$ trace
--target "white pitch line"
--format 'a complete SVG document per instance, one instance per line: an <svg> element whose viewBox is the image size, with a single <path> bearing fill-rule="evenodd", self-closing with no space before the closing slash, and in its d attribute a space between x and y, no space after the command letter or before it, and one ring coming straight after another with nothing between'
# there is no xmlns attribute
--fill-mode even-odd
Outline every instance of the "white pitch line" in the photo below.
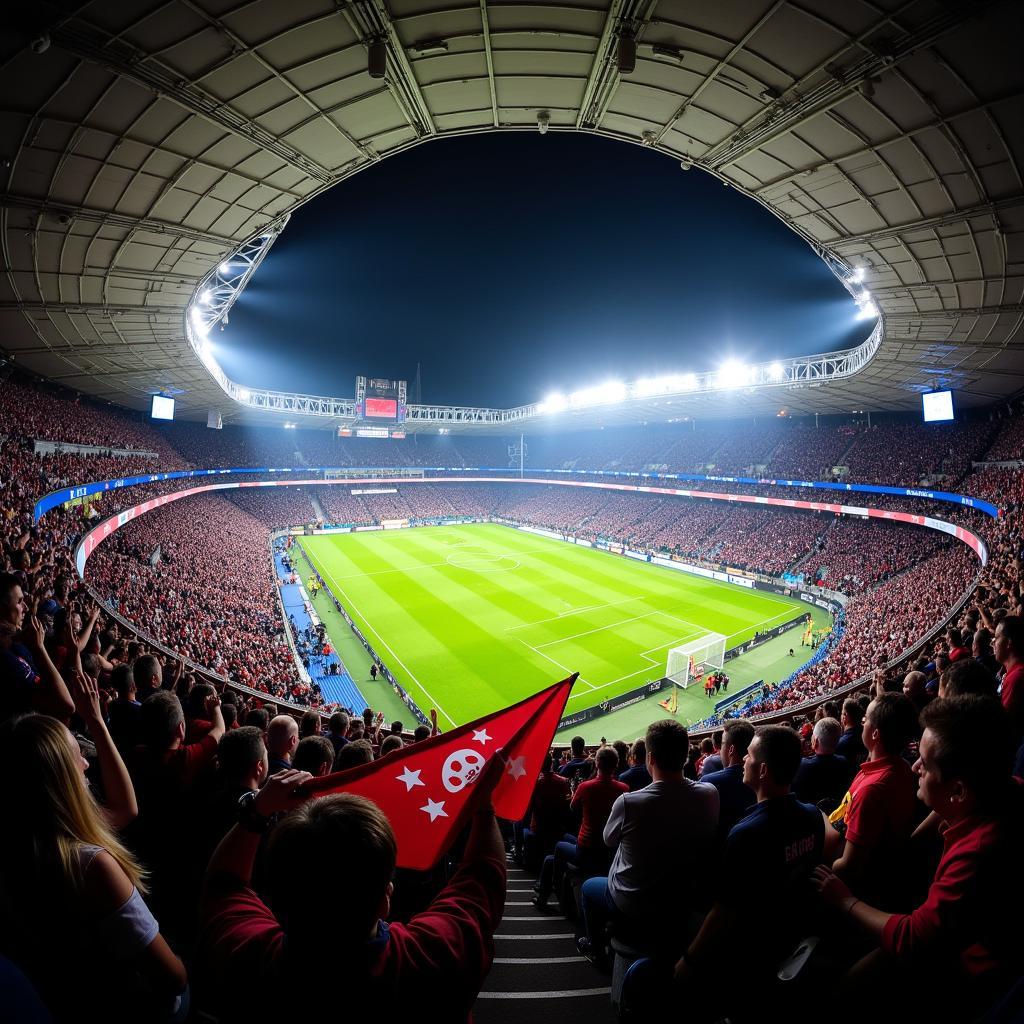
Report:
<svg viewBox="0 0 1024 1024"><path fill-rule="evenodd" d="M533 647L525 641L519 640L527 649L539 655L547 660L557 667L561 671L569 675L574 671L566 666L555 660L545 653ZM577 684L583 682L594 688L592 684L581 676L577 680Z"/></svg>
<svg viewBox="0 0 1024 1024"><path fill-rule="evenodd" d="M399 657L383 637L370 627L365 618L358 612L355 604L344 589L339 586L334 578L330 573L326 573L327 577L332 583L340 591L348 606L349 614L354 618L358 615L367 631L373 634L386 649L390 652L396 663L400 665L403 669L428 698L436 709L449 723L452 728L457 728L456 724L435 699Z"/></svg>
<svg viewBox="0 0 1024 1024"><path fill-rule="evenodd" d="M648 595L639 595L617 601L591 605L564 611L548 618L541 619L507 628L504 632L510 632L559 620L577 614L590 611L595 611L641 600L648 600Z"/></svg>

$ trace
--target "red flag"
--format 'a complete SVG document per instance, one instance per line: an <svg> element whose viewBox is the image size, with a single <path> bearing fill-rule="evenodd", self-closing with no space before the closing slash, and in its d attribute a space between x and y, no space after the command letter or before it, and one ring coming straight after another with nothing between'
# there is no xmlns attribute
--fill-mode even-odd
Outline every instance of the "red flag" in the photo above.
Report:
<svg viewBox="0 0 1024 1024"><path fill-rule="evenodd" d="M473 785L494 753L502 748L507 764L491 798L497 816L516 821L526 813L543 758L547 753L577 674L573 675L510 707L370 763L309 781L303 789L312 795L343 791L372 799L388 816L397 840L397 866L422 871L433 866L458 835L472 807Z"/></svg>

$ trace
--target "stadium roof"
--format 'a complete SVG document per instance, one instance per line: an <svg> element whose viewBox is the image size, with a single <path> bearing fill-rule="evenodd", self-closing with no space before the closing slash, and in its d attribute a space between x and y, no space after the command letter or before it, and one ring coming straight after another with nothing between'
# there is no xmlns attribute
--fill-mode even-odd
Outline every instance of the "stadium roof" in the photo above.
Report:
<svg viewBox="0 0 1024 1024"><path fill-rule="evenodd" d="M1024 185L1024 103L1019 48L1024 20L1019 3L973 0L749 0L743 3L636 0L439 4L434 0L297 0L230 3L225 0L96 0L71 15L44 4L20 6L0 40L3 274L0 278L0 345L21 366L77 390L140 409L154 391L179 392L179 415L202 419L212 407L232 421L266 422L271 414L249 410L223 393L186 339L186 309L198 284L240 245L281 225L288 212L382 158L439 136L499 130L583 131L656 148L744 193L783 220L835 266L859 268L883 317L880 345L864 368L844 382L765 386L742 396L746 413L916 409L921 390L950 385L965 406L1016 396L1024 384ZM570 415L574 426L679 415L735 415L735 404L690 394L669 407L661 396ZM630 181L608 197L607 218L630 220ZM369 77L367 57L386 51L386 77ZM337 422L327 417L292 416L302 426ZM567 421L530 415L531 425ZM504 429L508 424L480 422L477 429Z"/></svg>

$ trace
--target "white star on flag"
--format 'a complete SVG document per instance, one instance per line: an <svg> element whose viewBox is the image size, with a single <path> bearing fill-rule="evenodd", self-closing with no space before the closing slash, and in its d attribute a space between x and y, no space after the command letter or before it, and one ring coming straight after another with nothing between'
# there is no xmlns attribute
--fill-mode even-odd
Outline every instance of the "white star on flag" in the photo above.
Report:
<svg viewBox="0 0 1024 1024"><path fill-rule="evenodd" d="M405 766L401 775L395 777L396 780L404 783L408 792L416 786L423 786L425 785L420 779L421 770L412 770L407 766Z"/></svg>
<svg viewBox="0 0 1024 1024"><path fill-rule="evenodd" d="M447 813L443 810L445 801L440 801L436 802L428 797L427 805L419 809L429 814L431 822L435 821L439 817L448 817Z"/></svg>
<svg viewBox="0 0 1024 1024"><path fill-rule="evenodd" d="M507 773L517 780L526 774L525 761L525 757L521 756L509 760Z"/></svg>
<svg viewBox="0 0 1024 1024"><path fill-rule="evenodd" d="M480 730L475 730L473 734L473 740L480 742L483 746L492 739L486 731L486 729L482 729Z"/></svg>

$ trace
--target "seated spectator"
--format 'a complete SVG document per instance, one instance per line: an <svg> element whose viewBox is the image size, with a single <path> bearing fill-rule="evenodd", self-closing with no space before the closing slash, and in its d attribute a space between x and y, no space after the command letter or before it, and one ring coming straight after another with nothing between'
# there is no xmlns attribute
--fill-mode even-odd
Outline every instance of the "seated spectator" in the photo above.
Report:
<svg viewBox="0 0 1024 1024"><path fill-rule="evenodd" d="M337 772L343 771L353 767L374 761L374 757L372 744L368 740L358 739L350 742L340 750L336 757L333 770Z"/></svg>
<svg viewBox="0 0 1024 1024"><path fill-rule="evenodd" d="M404 745L404 741L401 735L393 733L385 737L379 748L379 756L383 757L394 751L403 749Z"/></svg>
<svg viewBox="0 0 1024 1024"><path fill-rule="evenodd" d="M646 787L652 780L646 765L646 742L643 738L635 740L631 747L628 760L630 766L618 776L620 782L626 783L631 793Z"/></svg>
<svg viewBox="0 0 1024 1024"><path fill-rule="evenodd" d="M868 755L839 806L830 816L829 847L843 850L832 865L832 870L865 899L871 899L875 905L898 906L905 893L907 847L918 817L915 780L909 764L901 755L917 729L917 714L911 702L903 695L886 693L872 700L865 716L862 735Z"/></svg>
<svg viewBox="0 0 1024 1024"><path fill-rule="evenodd" d="M289 715L282 714L273 718L268 726L266 742L269 757L270 769L270 775L291 768L293 757L299 741L299 729L296 720Z"/></svg>
<svg viewBox="0 0 1024 1024"><path fill-rule="evenodd" d="M585 739L581 736L576 736L571 739L571 759L559 769L559 774L568 779L572 783L589 779L593 773L595 766L594 761L587 757Z"/></svg>
<svg viewBox="0 0 1024 1024"><path fill-rule="evenodd" d="M843 987L835 993L835 1006L867 990L884 991L893 1019L970 1020L984 1018L986 1008L1019 978L1024 951L1019 919L1024 900L1024 880L1019 867L1024 848L1024 794L1010 777L1015 741L1005 714L993 698L969 696L935 700L920 716L924 730L915 769L921 801L944 821L943 851L924 902L908 913L890 913L857 897L841 879L825 867L817 871L814 878L825 904L841 912L840 924L870 938L877 948L852 968ZM851 1017L860 1015L846 1002Z"/></svg>
<svg viewBox="0 0 1024 1024"><path fill-rule="evenodd" d="M723 843L733 826L751 810L756 803L756 794L743 780L743 767L744 759L755 734L754 727L745 719L734 719L727 723L723 731L721 753L724 766L721 770L702 776L701 780L715 787L719 794L720 808L717 835Z"/></svg>
<svg viewBox="0 0 1024 1024"><path fill-rule="evenodd" d="M29 976L56 1020L184 1020L188 1009L187 976L183 965L160 934L160 927L143 900L143 869L114 833L134 812L134 795L125 767L102 723L98 692L79 682L79 708L96 746L110 803L106 809L96 805L84 776L86 763L68 729L53 718L32 714L13 717L0 726L0 749L19 766L18 779L7 787L5 840L0 846L2 914L0 918L0 948Z"/></svg>
<svg viewBox="0 0 1024 1024"><path fill-rule="evenodd" d="M309 710L303 714L302 718L299 724L299 732L300 740L309 736L317 736L321 734L321 720L320 715L317 711Z"/></svg>
<svg viewBox="0 0 1024 1024"><path fill-rule="evenodd" d="M296 748L292 766L297 770L307 772L314 777L319 777L329 774L332 770L335 757L334 748L327 737L319 735L309 735L300 740Z"/></svg>
<svg viewBox="0 0 1024 1024"><path fill-rule="evenodd" d="M580 942L581 952L596 953L603 944L602 929L609 919L628 929L638 942L654 945L685 943L693 934L703 911L704 867L713 856L719 813L719 794L713 786L684 778L683 769L690 745L686 728L671 719L653 722L646 731L647 764L653 780L647 788L617 798L602 834L606 846L616 852L607 876L586 880L580 895L585 936ZM672 877L673 885L666 887L657 880Z"/></svg>
<svg viewBox="0 0 1024 1024"><path fill-rule="evenodd" d="M544 908L553 890L560 893L566 866L572 865L580 869L587 877L607 871L608 853L602 841L602 834L614 801L623 793L628 792L628 787L616 779L614 774L618 765L618 755L614 748L606 746L599 749L595 758L597 773L595 778L580 783L572 797L570 808L582 815L578 837L568 833L556 844L553 854L545 858L535 892L534 906Z"/></svg>
<svg viewBox="0 0 1024 1024"><path fill-rule="evenodd" d="M328 722L327 736L335 750L335 756L349 741L347 735L349 723L349 717L345 712L337 711L332 714Z"/></svg>
<svg viewBox="0 0 1024 1024"><path fill-rule="evenodd" d="M949 665L941 675L938 687L938 697L943 698L971 695L996 697L998 685L996 677L977 659L962 659L957 662Z"/></svg>
<svg viewBox="0 0 1024 1024"><path fill-rule="evenodd" d="M700 765L699 777L703 780L703 776L722 770L724 766L721 754L721 748L723 735L721 730L716 730L712 735L711 740L712 750L704 759Z"/></svg>
<svg viewBox="0 0 1024 1024"><path fill-rule="evenodd" d="M422 1014L425 993L429 993L431 1015L441 1022L466 1022L493 957L493 934L503 912L506 880L504 844L487 798L473 815L459 870L426 910L405 923L386 923L393 891L395 841L388 819L372 802L353 795L336 794L305 802L295 791L310 776L292 770L272 778L240 814L240 821L222 841L208 867L201 960L213 986L215 1012L224 1024L294 1016L296 976L324 979L336 976L340 964L345 964L345 1015L357 1020L377 1016L381 1006L402 1017ZM297 864L307 877L359 879L347 897L343 914L325 913L322 902L296 883ZM333 984L306 985L301 1003L303 1014L336 1016L339 992ZM270 835L265 864L269 908L251 888L253 865L262 834L273 815L288 812ZM501 772L495 771L476 782L480 795L488 797ZM238 978L259 979L260 984L238 985Z"/></svg>
<svg viewBox="0 0 1024 1024"><path fill-rule="evenodd" d="M1000 699L1010 718L1011 725L1019 744L1024 735L1024 618L1014 615L1006 615L996 627L993 646L995 658L1003 668L1000 687Z"/></svg>
<svg viewBox="0 0 1024 1024"><path fill-rule="evenodd" d="M863 742L862 734L864 710L860 702L854 698L848 698L843 702L840 721L843 731L836 745L836 754L845 758L853 770L858 769L867 756L867 751Z"/></svg>
<svg viewBox="0 0 1024 1024"><path fill-rule="evenodd" d="M570 782L553 770L553 758L550 750L545 756L525 820L530 824L522 830L518 852L521 861L532 870L536 870L547 856L553 854L555 846L565 834L569 823Z"/></svg>
<svg viewBox="0 0 1024 1024"><path fill-rule="evenodd" d="M757 805L728 834L714 905L675 968L676 981L685 985L685 997L695 1019L701 1019L700 1001L713 1001L717 1019L755 1005L772 983L783 958L792 952L808 921L812 893L809 881L812 870L822 862L825 823L817 807L798 801L790 788L800 764L801 744L796 732L784 726L765 726L756 733L744 760L744 781L757 795ZM736 985L735 936L758 934L756 955L743 958L743 985Z"/></svg>
<svg viewBox="0 0 1024 1024"><path fill-rule="evenodd" d="M850 783L853 773L848 762L842 756L834 753L842 731L841 723L833 718L823 718L815 723L812 735L813 756L803 759L792 785L793 791L799 800L816 805L830 813L838 804Z"/></svg>

